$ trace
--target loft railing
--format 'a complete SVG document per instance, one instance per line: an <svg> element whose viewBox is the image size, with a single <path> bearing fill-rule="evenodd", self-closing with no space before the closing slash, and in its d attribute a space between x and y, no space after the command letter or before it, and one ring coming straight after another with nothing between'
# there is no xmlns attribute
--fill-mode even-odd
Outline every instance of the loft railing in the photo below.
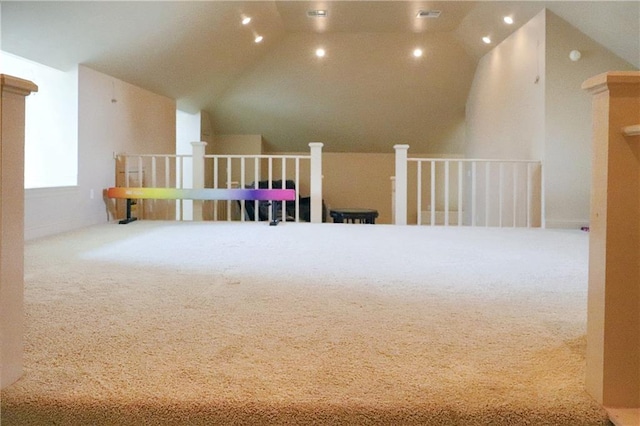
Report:
<svg viewBox="0 0 640 426"><path fill-rule="evenodd" d="M293 181L298 192L309 185L309 181L301 179L302 170L310 171L311 155L205 155L205 170L210 170L212 174L212 188L238 188L256 187L259 181L268 181L268 189L286 188L286 180ZM213 201L213 220L235 220L246 221L245 215L240 213L245 211L246 203L253 203L254 212L258 211L259 201L249 201L241 200L238 204L221 201ZM295 201L295 221L300 222L300 199L298 196ZM285 201L281 201L282 220L286 220L285 213ZM281 187L274 187L274 181L281 181ZM239 207L238 212L231 212L234 204ZM266 177L261 178L263 169L266 169ZM254 221L259 221L258 215L254 213ZM269 208L269 216L273 210Z"/></svg>
<svg viewBox="0 0 640 426"><path fill-rule="evenodd" d="M516 160L446 158L407 158L408 145L396 145L396 175L392 182L392 202L395 224L404 224L456 226L542 227L541 166L540 161Z"/></svg>
<svg viewBox="0 0 640 426"><path fill-rule="evenodd" d="M116 186L137 187L200 188L228 188L257 186L259 181L267 180L269 188L273 190L273 181L282 180L282 186L286 185L286 180L294 180L297 194L295 205L295 221L300 221L299 197L303 193L308 193L310 197L310 222L322 223L322 143L315 142L309 143L310 153L301 155L205 155L205 142L192 142L193 151L191 155L157 154L116 154ZM234 220L245 221L245 202L254 203L254 219L258 220L258 201L227 201L169 200L136 200L136 213L139 218L194 220ZM286 220L285 202L282 200L282 219ZM271 221L271 209L268 209Z"/></svg>

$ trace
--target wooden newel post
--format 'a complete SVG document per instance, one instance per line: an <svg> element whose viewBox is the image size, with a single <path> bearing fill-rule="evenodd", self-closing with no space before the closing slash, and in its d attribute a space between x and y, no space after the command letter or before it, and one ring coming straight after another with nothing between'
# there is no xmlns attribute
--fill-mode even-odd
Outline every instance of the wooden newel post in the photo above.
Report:
<svg viewBox="0 0 640 426"><path fill-rule="evenodd" d="M407 160L409 145L403 144L398 144L394 145L395 153L395 211L394 216L396 225L407 225Z"/></svg>
<svg viewBox="0 0 640 426"><path fill-rule="evenodd" d="M310 161L310 195L311 199L310 212L310 221L313 223L322 223L323 219L322 214L322 202L323 196L322 191L322 151L323 143L319 142L309 142L311 160Z"/></svg>
<svg viewBox="0 0 640 426"><path fill-rule="evenodd" d="M23 299L24 289L24 151L25 97L39 89L31 82L6 75L0 74L1 97L0 102L0 370L0 388L4 388L19 379L23 371L23 351L24 317Z"/></svg>
<svg viewBox="0 0 640 426"><path fill-rule="evenodd" d="M582 87L593 95L593 162L589 246L589 272L586 389L595 399L607 408L639 409L640 405L640 137L628 133L624 130L640 124L640 72L610 72L588 79Z"/></svg>
<svg viewBox="0 0 640 426"><path fill-rule="evenodd" d="M197 142L191 142L192 148L192 187L195 189L200 189L204 188L205 180L205 158L204 160L206 144L208 143L199 141ZM193 200L193 221L203 221L203 200Z"/></svg>

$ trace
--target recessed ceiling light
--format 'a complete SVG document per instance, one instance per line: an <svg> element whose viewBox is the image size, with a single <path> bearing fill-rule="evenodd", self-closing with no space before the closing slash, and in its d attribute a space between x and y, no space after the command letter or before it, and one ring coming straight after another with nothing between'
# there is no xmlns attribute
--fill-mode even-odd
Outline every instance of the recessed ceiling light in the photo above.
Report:
<svg viewBox="0 0 640 426"><path fill-rule="evenodd" d="M243 25L246 25L250 23L251 22L251 18L249 17L243 17L242 21L241 21Z"/></svg>
<svg viewBox="0 0 640 426"><path fill-rule="evenodd" d="M320 18L327 17L328 13L327 10L310 10L307 12L307 16L311 17L315 17Z"/></svg>
<svg viewBox="0 0 640 426"><path fill-rule="evenodd" d="M484 36L482 39L482 41L486 44L490 44L491 42L491 40L489 36Z"/></svg>
<svg viewBox="0 0 640 426"><path fill-rule="evenodd" d="M416 16L418 18L437 18L440 16L441 12L440 10L419 10Z"/></svg>
<svg viewBox="0 0 640 426"><path fill-rule="evenodd" d="M417 58L422 57L423 53L423 50L419 48L417 48L413 50L413 56Z"/></svg>
<svg viewBox="0 0 640 426"><path fill-rule="evenodd" d="M512 17L510 16L505 16L503 19L506 24L510 25L514 23L514 21Z"/></svg>
<svg viewBox="0 0 640 426"><path fill-rule="evenodd" d="M255 43L259 43L263 40L263 36L259 35L255 37L254 41Z"/></svg>
<svg viewBox="0 0 640 426"><path fill-rule="evenodd" d="M318 57L323 57L327 54L326 53L325 49L321 48L317 48L319 49L316 49L315 54Z"/></svg>

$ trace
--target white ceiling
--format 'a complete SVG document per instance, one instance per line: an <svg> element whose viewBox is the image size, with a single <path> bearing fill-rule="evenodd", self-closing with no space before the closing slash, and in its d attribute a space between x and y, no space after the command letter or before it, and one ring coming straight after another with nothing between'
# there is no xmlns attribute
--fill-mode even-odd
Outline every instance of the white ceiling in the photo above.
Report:
<svg viewBox="0 0 640 426"><path fill-rule="evenodd" d="M2 50L63 70L81 64L147 89L176 99L182 108L193 110L204 109L213 115L217 132L263 133L274 150L296 148L290 138L348 140L353 144L361 131L357 124L340 118L358 119L339 111L340 107L363 110L371 109L367 104L385 102L381 95L406 103L406 97L436 95L446 75L458 75L462 80L458 93L453 93L448 105L414 104L422 113L439 114L463 113L466 96L475 65L482 55L546 7L570 24L636 67L640 67L640 1L565 2L445 1L166 1L123 2L119 1L31 2L2 0L1 7L1 46ZM387 65L389 61L403 61L392 50L424 45L427 55L443 54L436 77L407 88L409 63L397 70ZM296 84L321 84L326 85L312 101L318 105L309 112L319 114L317 122L332 122L335 134L315 133L308 122L303 126L285 118L291 109L306 108L294 90ZM310 60L309 49L323 43L334 47L327 55L340 65L325 66L326 75L314 82L298 74L311 71L296 59ZM260 124L232 115L231 107L238 104L240 93L248 102L259 103L274 119ZM281 75L270 75L269 85L278 88L279 97L267 98L268 90L255 90L263 98L239 89L276 71ZM436 9L442 12L439 19L415 19L419 9ZM316 8L328 9L328 18L307 18L307 11ZM281 66L271 66L279 59L291 62L292 69L283 71ZM401 126L410 128L419 115L410 115ZM503 25L503 15L512 15L516 22L511 26ZM479 39L486 34L492 37L492 46L484 45ZM252 22L245 27L239 22L243 15L252 16ZM352 97L340 80L347 80L355 89ZM397 105L388 105L389 110L375 111L376 114L392 114ZM417 126L405 135L414 139L421 130ZM259 45L253 42L256 33L265 37ZM357 150L368 150L363 140ZM345 52L345 46L359 51ZM351 149L335 145L334 150ZM357 65L366 63L367 71Z"/></svg>

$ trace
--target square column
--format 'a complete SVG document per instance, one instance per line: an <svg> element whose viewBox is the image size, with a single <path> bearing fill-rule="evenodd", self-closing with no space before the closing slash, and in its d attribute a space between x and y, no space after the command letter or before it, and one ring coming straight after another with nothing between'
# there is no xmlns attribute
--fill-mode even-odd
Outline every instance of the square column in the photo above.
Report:
<svg viewBox="0 0 640 426"><path fill-rule="evenodd" d="M24 145L25 97L37 90L37 86L31 82L6 75L0 74L1 97L0 106L0 320L0 388L4 388L19 379L23 370L23 346L24 324L23 295L24 291Z"/></svg>
<svg viewBox="0 0 640 426"><path fill-rule="evenodd" d="M593 95L593 163L589 247L589 270L586 389L596 400L607 408L613 407L640 408L640 138L629 133L628 129L640 124L640 72L610 72L588 79L582 87Z"/></svg>

